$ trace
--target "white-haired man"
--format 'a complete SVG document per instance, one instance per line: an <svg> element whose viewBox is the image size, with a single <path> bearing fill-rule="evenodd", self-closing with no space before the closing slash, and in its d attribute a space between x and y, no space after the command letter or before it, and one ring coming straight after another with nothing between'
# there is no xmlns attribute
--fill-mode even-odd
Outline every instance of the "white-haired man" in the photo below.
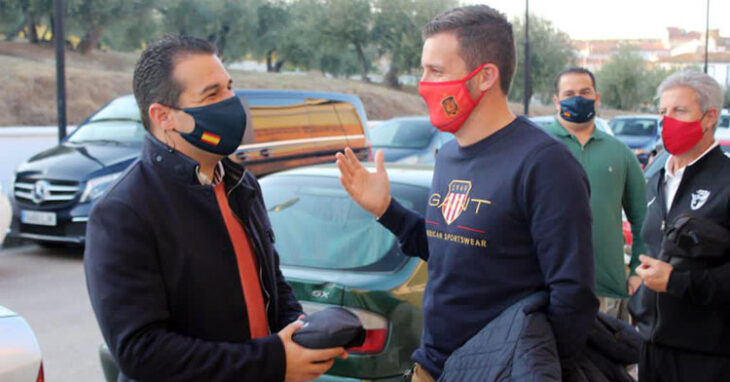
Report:
<svg viewBox="0 0 730 382"><path fill-rule="evenodd" d="M664 117L662 134L665 148L671 155L664 168L647 182L648 210L641 234L649 253L640 257L641 265L635 270L644 282L628 305L637 322L644 341L639 368L639 381L726 381L730 372L730 252L727 245L719 245L727 236L709 232L719 240L705 239L703 235L708 229L721 233L730 227L730 159L724 155L714 138L723 98L721 89L717 82L705 74L689 71L670 74L659 87L660 111ZM690 218L702 223L684 239L676 234L685 228L678 223ZM676 256L671 243L685 252L691 256Z"/></svg>

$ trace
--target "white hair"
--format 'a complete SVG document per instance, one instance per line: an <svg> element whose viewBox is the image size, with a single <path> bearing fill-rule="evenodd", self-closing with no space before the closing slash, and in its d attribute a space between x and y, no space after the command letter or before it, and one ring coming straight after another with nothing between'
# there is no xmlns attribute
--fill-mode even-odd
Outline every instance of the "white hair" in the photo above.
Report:
<svg viewBox="0 0 730 382"><path fill-rule="evenodd" d="M665 78L659 86L657 90L657 97L661 97L664 92L670 89L678 87L687 87L693 89L697 96L697 101L703 113L710 109L714 108L718 110L718 114L722 110L723 102L723 90L717 81L708 75L703 73L691 70L683 70L674 73Z"/></svg>

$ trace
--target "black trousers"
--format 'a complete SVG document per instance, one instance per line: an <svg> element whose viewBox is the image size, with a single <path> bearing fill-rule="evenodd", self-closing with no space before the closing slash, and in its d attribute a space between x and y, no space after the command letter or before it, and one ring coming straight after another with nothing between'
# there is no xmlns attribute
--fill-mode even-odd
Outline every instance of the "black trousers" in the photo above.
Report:
<svg viewBox="0 0 730 382"><path fill-rule="evenodd" d="M730 381L730 357L718 356L685 351L646 342L642 344L639 365L639 382L713 382Z"/></svg>

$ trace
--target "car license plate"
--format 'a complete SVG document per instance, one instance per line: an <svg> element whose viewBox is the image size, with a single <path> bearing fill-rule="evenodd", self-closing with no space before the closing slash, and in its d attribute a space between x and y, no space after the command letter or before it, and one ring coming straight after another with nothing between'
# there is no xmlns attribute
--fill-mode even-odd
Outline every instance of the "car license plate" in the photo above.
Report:
<svg viewBox="0 0 730 382"><path fill-rule="evenodd" d="M24 210L21 213L21 222L25 224L39 225L48 226L56 226L56 214L52 212L45 212Z"/></svg>

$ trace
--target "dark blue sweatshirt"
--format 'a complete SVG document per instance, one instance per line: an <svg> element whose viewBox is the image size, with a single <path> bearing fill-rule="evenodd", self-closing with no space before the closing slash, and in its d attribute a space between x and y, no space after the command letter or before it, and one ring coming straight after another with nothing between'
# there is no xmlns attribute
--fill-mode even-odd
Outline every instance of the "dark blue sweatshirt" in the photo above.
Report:
<svg viewBox="0 0 730 382"><path fill-rule="evenodd" d="M428 281L423 299L424 321L425 325L422 344L412 357L438 379L449 355L512 304L540 290L548 290L550 302L546 312L552 325L561 358L571 357L582 349L599 305L594 293L594 270L591 239L591 218L588 181L582 168L566 148L523 117L519 118L484 140L462 148L454 140L444 145L438 155L425 219L393 201L379 221L398 236L404 253L422 258L428 262Z"/></svg>

